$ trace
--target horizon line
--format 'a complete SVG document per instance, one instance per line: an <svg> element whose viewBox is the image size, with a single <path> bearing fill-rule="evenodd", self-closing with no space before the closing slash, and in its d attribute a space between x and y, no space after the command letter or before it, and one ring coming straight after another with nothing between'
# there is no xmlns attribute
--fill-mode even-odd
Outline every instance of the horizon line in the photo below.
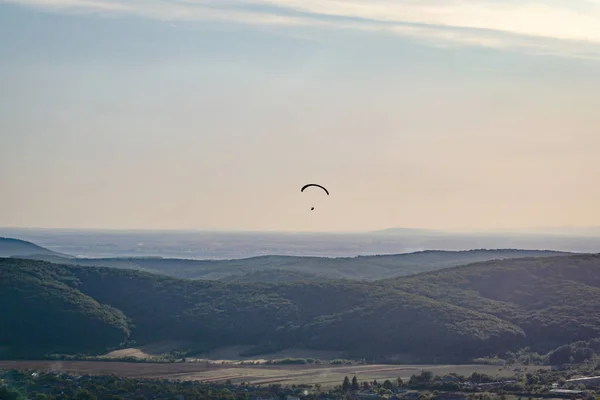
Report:
<svg viewBox="0 0 600 400"><path fill-rule="evenodd" d="M327 234L383 234L387 233L394 234L394 231L405 231L409 233L450 234L538 234L565 235L569 230L584 233L580 231L598 231L597 234L600 234L600 226L554 226L519 228L459 228L455 229L443 228L395 227L382 228L366 230L324 231L288 230L254 229L234 229L202 228L82 228L60 227L4 226L0 226L0 230L22 230L55 231L124 232L169 232L173 233L177 232L194 233L236 233L259 234L263 233L278 234L314 234L318 235Z"/></svg>

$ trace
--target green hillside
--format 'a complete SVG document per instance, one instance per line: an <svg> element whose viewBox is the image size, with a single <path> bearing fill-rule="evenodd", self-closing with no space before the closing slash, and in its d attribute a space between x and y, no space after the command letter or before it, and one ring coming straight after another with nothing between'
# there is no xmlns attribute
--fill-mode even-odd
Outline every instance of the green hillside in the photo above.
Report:
<svg viewBox="0 0 600 400"><path fill-rule="evenodd" d="M70 256L55 252L27 241L11 238L0 237L0 257L14 257L12 256L21 257L35 256L46 257L58 257L59 259L70 258Z"/></svg>
<svg viewBox="0 0 600 400"><path fill-rule="evenodd" d="M542 351L567 342L600 337L600 255L578 255L569 257L529 258L506 261L491 261L395 280L389 283L399 289L495 316L511 322L521 327L527 335L527 344Z"/></svg>
<svg viewBox="0 0 600 400"><path fill-rule="evenodd" d="M329 279L327 276L315 274L307 272L291 270L273 269L265 269L261 270L258 270L247 272L237 275L229 275L219 280L223 282L229 282L250 283L254 282L271 283L279 283L288 282L324 280Z"/></svg>
<svg viewBox="0 0 600 400"><path fill-rule="evenodd" d="M392 278L488 260L530 257L567 256L571 253L546 251L504 249L498 250L443 251L426 251L404 254L333 258L315 257L279 256L274 255L232 260L203 260L171 259L158 257L106 258L95 259L81 258L66 260L60 258L43 256L34 258L56 263L89 266L101 266L126 269L133 269L157 273L180 278L212 280L267 282L282 281L287 271L303 274L308 278L315 276L321 278L363 280L372 280ZM280 279L276 280L267 272L275 270ZM297 280L297 275L292 280Z"/></svg>
<svg viewBox="0 0 600 400"><path fill-rule="evenodd" d="M41 349L75 349L91 351L103 349L109 346L117 345L127 338L130 332L128 320L122 312L105 304L101 304L77 289L78 282L70 271L44 263L34 262L26 260L0 259L0 313L2 320L0 327L0 346L17 347L22 354L34 354Z"/></svg>
<svg viewBox="0 0 600 400"><path fill-rule="evenodd" d="M301 347L324 350L343 350L350 356L376 357L402 353L420 359L461 360L513 351L528 345L545 352L564 344L600 337L600 255L575 255L566 257L531 258L485 262L407 277L375 282L341 281L313 281L278 283L244 283L181 279L132 270L98 267L63 266L34 260L0 259L0 294L3 322L0 332L0 345L13 349L13 354L34 347L46 349L69 346L71 351L117 346L128 338L141 344L169 340L192 341L203 347L245 344L272 348Z"/></svg>

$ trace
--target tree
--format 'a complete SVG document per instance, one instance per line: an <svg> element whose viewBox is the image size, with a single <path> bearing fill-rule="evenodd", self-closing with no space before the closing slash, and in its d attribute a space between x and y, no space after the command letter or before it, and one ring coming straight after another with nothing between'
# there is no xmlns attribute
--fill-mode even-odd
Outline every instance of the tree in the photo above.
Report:
<svg viewBox="0 0 600 400"><path fill-rule="evenodd" d="M23 396L17 391L10 388L5 385L4 385L0 387L0 399L5 400L22 400Z"/></svg>
<svg viewBox="0 0 600 400"><path fill-rule="evenodd" d="M351 387L352 388L350 389L354 391L359 390L359 384L355 375L352 379Z"/></svg>
<svg viewBox="0 0 600 400"><path fill-rule="evenodd" d="M77 400L96 400L96 397L87 390L81 389L79 389L75 394L74 399Z"/></svg>
<svg viewBox="0 0 600 400"><path fill-rule="evenodd" d="M393 389L393 385L391 381L389 380L385 380L383 384L383 388L389 390Z"/></svg>
<svg viewBox="0 0 600 400"><path fill-rule="evenodd" d="M433 380L433 373L430 371L422 371L420 374L416 375L412 375L409 381L409 385L412 387L417 388L422 388L430 386Z"/></svg>
<svg viewBox="0 0 600 400"><path fill-rule="evenodd" d="M397 379L397 383L399 387L402 387L404 383L402 379L399 376Z"/></svg>
<svg viewBox="0 0 600 400"><path fill-rule="evenodd" d="M346 375L345 377L342 386L342 390L345 392L349 391L351 388L351 386L349 378Z"/></svg>

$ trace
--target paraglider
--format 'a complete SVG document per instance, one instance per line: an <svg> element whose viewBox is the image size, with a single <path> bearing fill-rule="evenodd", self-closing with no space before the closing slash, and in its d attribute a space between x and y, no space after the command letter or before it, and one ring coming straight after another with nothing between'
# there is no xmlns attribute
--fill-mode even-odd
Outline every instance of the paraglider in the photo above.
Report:
<svg viewBox="0 0 600 400"><path fill-rule="evenodd" d="M312 186L318 187L322 189L329 195L329 191L324 187L318 184L307 184L302 187L301 192L304 192L305 189Z"/></svg>
<svg viewBox="0 0 600 400"><path fill-rule="evenodd" d="M324 187L318 184L307 184L302 187L301 192L304 192L305 189L312 186L320 188L325 191L325 192L329 197L329 191ZM311 207L311 211L315 210L314 209L314 207Z"/></svg>

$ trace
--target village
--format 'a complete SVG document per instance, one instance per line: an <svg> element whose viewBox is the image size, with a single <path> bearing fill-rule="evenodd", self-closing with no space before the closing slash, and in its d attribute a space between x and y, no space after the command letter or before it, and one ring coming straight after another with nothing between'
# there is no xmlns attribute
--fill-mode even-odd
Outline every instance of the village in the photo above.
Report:
<svg viewBox="0 0 600 400"><path fill-rule="evenodd" d="M341 384L329 390L322 389L319 385L288 385L274 384L264 385L221 383L209 383L189 380L124 378L111 375L70 375L65 373L10 370L3 372L0 387L5 391L11 391L24 397L11 397L0 394L0 398L45 400L70 399L96 399L119 400L169 399L186 400L196 399L235 400L480 400L535 399L596 399L600 383L600 376L580 377L551 383L543 375L537 376L529 374L521 382L515 379L495 380L489 376L475 373L467 378L456 375L435 376L427 370L412 376L408 382L386 380L382 382L359 382L358 377L346 378Z"/></svg>

